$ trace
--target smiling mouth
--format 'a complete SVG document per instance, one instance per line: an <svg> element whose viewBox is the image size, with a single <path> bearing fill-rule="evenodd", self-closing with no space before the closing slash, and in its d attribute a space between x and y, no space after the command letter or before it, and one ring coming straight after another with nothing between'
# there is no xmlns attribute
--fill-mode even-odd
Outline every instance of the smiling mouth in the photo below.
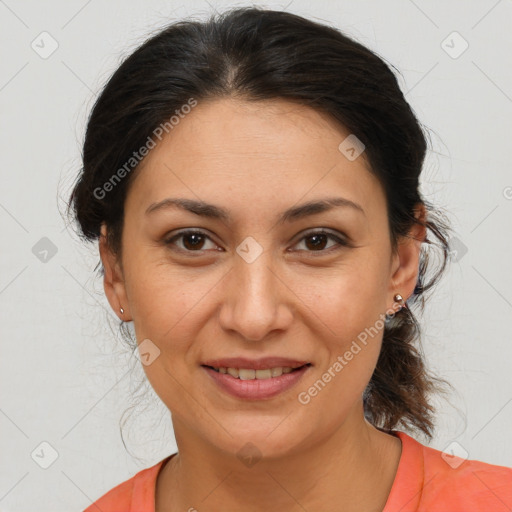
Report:
<svg viewBox="0 0 512 512"><path fill-rule="evenodd" d="M253 369L218 367L203 365L205 368L209 368L218 373L227 374L236 379L245 380L264 380L276 378L286 374L295 372L312 365L310 362L299 367L294 368L290 367L279 367L255 370Z"/></svg>

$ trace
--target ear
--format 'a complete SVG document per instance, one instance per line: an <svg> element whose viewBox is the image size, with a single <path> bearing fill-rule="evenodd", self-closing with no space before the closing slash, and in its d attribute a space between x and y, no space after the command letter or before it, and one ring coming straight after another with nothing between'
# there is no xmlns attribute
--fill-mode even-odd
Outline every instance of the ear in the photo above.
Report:
<svg viewBox="0 0 512 512"><path fill-rule="evenodd" d="M107 244L106 231L106 224L102 223L99 242L99 249L100 255L104 269L104 290L110 305L119 318L123 321L131 321L131 316L127 297L122 268L118 257ZM123 314L119 311L123 308Z"/></svg>
<svg viewBox="0 0 512 512"><path fill-rule="evenodd" d="M393 267L389 290L388 304L395 304L394 295L398 293L403 297L405 301L412 295L417 282L419 270L419 261L422 243L425 239L426 235L426 227L415 223L411 228L407 237L401 237L398 242L398 246L396 252L393 256L392 263ZM424 203L418 203L415 208L415 218L422 222L426 222L426 209Z"/></svg>

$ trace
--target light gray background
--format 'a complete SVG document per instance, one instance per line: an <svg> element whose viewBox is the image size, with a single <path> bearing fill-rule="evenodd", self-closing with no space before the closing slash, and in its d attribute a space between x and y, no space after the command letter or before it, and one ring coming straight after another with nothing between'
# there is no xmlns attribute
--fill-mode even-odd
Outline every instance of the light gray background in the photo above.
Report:
<svg viewBox="0 0 512 512"><path fill-rule="evenodd" d="M2 340L0 422L0 511L80 511L106 491L176 450L169 414L152 392L146 408L139 408L125 430L127 445L134 457L125 451L119 432L120 416L131 404L144 375L138 361L127 353L116 331L116 320L103 296L102 282L93 271L99 257L95 246L84 247L65 225L56 205L62 210L80 163L80 150L86 118L102 85L123 58L152 33L171 21L192 15L202 19L213 10L206 1L33 1L0 0L1 53L0 86L1 159L0 222L2 232L0 302ZM433 1L407 0L325 1L297 0L256 4L289 11L332 24L374 50L401 70L400 85L421 121L432 130L433 151L428 154L422 185L427 198L448 211L457 233L458 258L432 298L424 319L424 348L432 368L451 382L458 392L450 397L452 405L439 400L438 432L430 446L443 450L455 440L474 459L512 467L512 390L510 373L512 354L512 282L511 271L512 196L511 145L512 123L512 4L511 0ZM45 31L59 44L55 52L45 59L31 47L33 40L40 52L51 50L51 38L39 35ZM58 252L43 254L37 242L47 236ZM219 11L228 6L249 4L210 0ZM50 461L53 449L59 456L47 470L39 466ZM464 42L452 32L457 31L470 47L455 59Z"/></svg>

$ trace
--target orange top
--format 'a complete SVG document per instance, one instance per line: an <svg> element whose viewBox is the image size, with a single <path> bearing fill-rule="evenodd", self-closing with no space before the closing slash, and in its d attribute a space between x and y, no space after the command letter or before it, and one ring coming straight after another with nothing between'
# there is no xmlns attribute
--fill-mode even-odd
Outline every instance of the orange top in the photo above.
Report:
<svg viewBox="0 0 512 512"><path fill-rule="evenodd" d="M389 431L402 441L402 450L395 479L383 512L504 512L512 510L512 468L485 463L480 461L459 459L432 448L423 445L407 434L399 431ZM173 454L149 468L142 470L130 479L114 487L83 512L155 512L155 490L157 476L161 467Z"/></svg>

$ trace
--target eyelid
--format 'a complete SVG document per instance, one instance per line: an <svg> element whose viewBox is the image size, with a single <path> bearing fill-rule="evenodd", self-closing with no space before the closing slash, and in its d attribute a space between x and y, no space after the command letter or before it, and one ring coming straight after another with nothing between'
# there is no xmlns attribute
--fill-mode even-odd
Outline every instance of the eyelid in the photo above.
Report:
<svg viewBox="0 0 512 512"><path fill-rule="evenodd" d="M320 235L324 235L336 241L337 246L317 251L291 251L294 252L304 252L312 254L324 255L331 252L331 250L336 250L342 247L349 247L350 243L347 236L337 231L333 232L326 228L312 228L302 232L297 235L298 239L294 244L294 246L301 242L309 236ZM170 237L164 237L164 241L165 245L173 245L174 241L186 235L198 234L215 243L211 236L199 228L190 228L179 231ZM206 249L201 249L194 251L178 248L175 249L181 252L201 254Z"/></svg>
<svg viewBox="0 0 512 512"><path fill-rule="evenodd" d="M296 245L301 242L306 238L310 236L319 235L324 235L333 240L337 243L337 246L330 247L330 248L317 251L301 251L309 254L314 256L315 254L322 255L328 254L332 251L336 251L342 247L349 247L350 245L349 241L347 236L340 232L336 231L332 231L327 228L313 228L300 233L299 233L297 242L293 245ZM297 252L296 250L291 252Z"/></svg>
<svg viewBox="0 0 512 512"><path fill-rule="evenodd" d="M170 237L166 235L163 239L164 245L174 245L174 241L178 239L187 235L197 234L202 236L207 239L215 243L211 236L204 231L198 228L191 228L182 230L176 233ZM196 253L200 254L206 250L202 249L196 251L186 250L176 246L176 250L183 253L184 252L190 254Z"/></svg>

